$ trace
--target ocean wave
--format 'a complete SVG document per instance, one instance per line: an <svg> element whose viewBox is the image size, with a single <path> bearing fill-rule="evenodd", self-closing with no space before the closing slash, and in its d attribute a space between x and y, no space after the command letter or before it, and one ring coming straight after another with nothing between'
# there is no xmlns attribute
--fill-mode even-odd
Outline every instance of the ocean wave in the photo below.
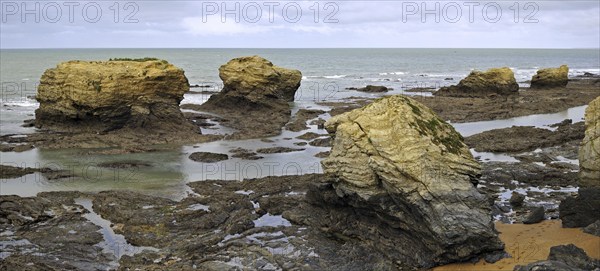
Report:
<svg viewBox="0 0 600 271"><path fill-rule="evenodd" d="M403 72L400 72L401 71L397 72L389 72L379 73L379 75L403 75L407 73Z"/></svg>
<svg viewBox="0 0 600 271"><path fill-rule="evenodd" d="M313 78L312 79L324 78L327 79L335 79L344 78L348 76L349 75L326 75L324 76L303 76L302 79L304 80Z"/></svg>
<svg viewBox="0 0 600 271"><path fill-rule="evenodd" d="M3 106L22 107L38 107L39 105L39 103L37 101L28 99L26 100L12 101L8 101L4 102L4 101L1 102Z"/></svg>

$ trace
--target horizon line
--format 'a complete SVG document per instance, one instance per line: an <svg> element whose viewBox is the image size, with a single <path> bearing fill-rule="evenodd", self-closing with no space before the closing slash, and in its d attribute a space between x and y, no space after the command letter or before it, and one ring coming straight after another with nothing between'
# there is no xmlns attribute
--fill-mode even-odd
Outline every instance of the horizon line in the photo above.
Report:
<svg viewBox="0 0 600 271"><path fill-rule="evenodd" d="M600 49L600 47L544 47L472 47L23 47L14 47L4 48L0 47L0 50L25 50L48 49L50 50L55 49L528 49L545 50L568 49Z"/></svg>

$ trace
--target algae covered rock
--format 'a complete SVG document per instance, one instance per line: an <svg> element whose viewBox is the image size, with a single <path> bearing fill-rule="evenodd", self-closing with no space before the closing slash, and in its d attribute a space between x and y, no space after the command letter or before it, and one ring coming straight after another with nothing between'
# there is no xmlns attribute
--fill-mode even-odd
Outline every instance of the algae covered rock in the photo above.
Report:
<svg viewBox="0 0 600 271"><path fill-rule="evenodd" d="M141 128L154 131L179 130L194 129L184 118L179 109L179 103L183 98L183 94L189 90L189 84L183 70L165 61L150 59L136 60L102 61L71 61L60 63L57 67L46 70L41 78L36 99L40 102L40 106L36 111L36 127L41 128L62 131L90 132L95 133L127 128Z"/></svg>
<svg viewBox="0 0 600 271"><path fill-rule="evenodd" d="M458 133L428 108L409 98L402 96L392 96L377 100L367 106L331 118L326 124L326 129L335 136L331 153L322 163L325 172L329 177L338 200L357 209L357 213L366 214L393 228L386 238L403 240L407 246L397 245L390 254L406 265L423 268L455 261L463 261L479 255L501 251L503 246L494 229L490 205L485 196L479 193L473 184L480 173L480 166L474 159Z"/></svg>
<svg viewBox="0 0 600 271"><path fill-rule="evenodd" d="M531 88L537 89L541 88L545 88L564 87L568 84L568 75L569 69L567 65L562 65L558 68L551 68L541 69L537 71L536 75L533 76L531 82Z"/></svg>
<svg viewBox="0 0 600 271"><path fill-rule="evenodd" d="M458 85L441 88L434 94L438 96L465 97L484 97L491 94L502 95L508 95L518 93L519 86L515 79L513 71L507 67L501 68L493 68L484 72L480 71L473 71L465 78L460 81Z"/></svg>

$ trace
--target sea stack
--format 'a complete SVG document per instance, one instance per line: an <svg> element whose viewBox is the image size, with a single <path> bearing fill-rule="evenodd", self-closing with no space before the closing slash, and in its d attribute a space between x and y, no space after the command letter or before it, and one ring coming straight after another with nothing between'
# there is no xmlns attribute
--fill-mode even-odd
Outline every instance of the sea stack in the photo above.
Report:
<svg viewBox="0 0 600 271"><path fill-rule="evenodd" d="M568 82L568 75L569 69L567 65L562 65L558 68L551 68L541 69L537 71L536 75L533 76L531 82L531 89L556 88L565 87Z"/></svg>
<svg viewBox="0 0 600 271"><path fill-rule="evenodd" d="M393 96L376 100L367 106L333 117L325 124L327 130L335 136L331 153L322 163L325 172L329 179L328 183L319 186L320 191L313 191L309 196L315 203L348 206L371 222L381 226L388 240L380 244L377 249L386 251L390 260L400 262L403 268L426 268L447 263L466 260L489 253L500 253L503 249L503 244L499 239L492 220L490 203L486 197L478 192L474 184L480 173L480 166L474 159L460 134L428 108L409 98L402 96ZM340 232L357 232L361 229L349 229L360 225L336 225ZM368 231L357 235L366 242L376 242Z"/></svg>
<svg viewBox="0 0 600 271"><path fill-rule="evenodd" d="M281 132L281 128L291 119L291 109L289 103L294 101L295 94L300 85L302 75L300 71L276 66L268 60L258 56L234 58L219 68L219 76L223 82L223 88L220 93L214 94L201 106L202 110L212 112L220 115L228 120L226 124L241 131L233 134L232 138L241 137L259 137L276 135Z"/></svg>
<svg viewBox="0 0 600 271"><path fill-rule="evenodd" d="M462 97L485 97L491 95L505 95L518 94L519 86L515 79L513 71L507 67L501 68L493 68L484 72L478 71L473 71L465 78L460 81L458 85L454 85L440 88L435 94L437 96Z"/></svg>
<svg viewBox="0 0 600 271"><path fill-rule="evenodd" d="M149 59L132 60L131 59L107 61L72 61L61 63L56 67L46 70L41 78L36 97L40 104L36 112L35 125L39 128L64 132L68 131L77 132L100 133L126 128L139 129L149 132L195 130L194 126L186 121L179 108L179 103L183 98L183 94L189 90L189 84L183 70L163 60Z"/></svg>

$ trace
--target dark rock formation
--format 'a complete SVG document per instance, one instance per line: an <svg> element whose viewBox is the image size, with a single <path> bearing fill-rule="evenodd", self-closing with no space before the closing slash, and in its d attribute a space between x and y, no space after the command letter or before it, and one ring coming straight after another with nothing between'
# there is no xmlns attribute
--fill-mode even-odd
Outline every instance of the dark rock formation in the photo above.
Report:
<svg viewBox="0 0 600 271"><path fill-rule="evenodd" d="M474 135L465 138L465 143L479 152L519 152L532 151L538 148L542 148L546 147L555 146L571 140L581 140L584 136L585 126L582 121L574 124L567 123L558 125L558 129L556 131L528 126L514 126L510 128L496 129L484 132ZM519 141L514 139L519 137Z"/></svg>
<svg viewBox="0 0 600 271"><path fill-rule="evenodd" d="M197 162L212 163L221 161L229 159L228 155L226 154L217 153L205 152L194 152L189 156L189 160L190 159Z"/></svg>
<svg viewBox="0 0 600 271"><path fill-rule="evenodd" d="M569 197L562 201L559 208L560 216L563 227L571 228L574 227L585 227L600 219L600 200L600 187L586 188L588 187L581 187L577 196Z"/></svg>
<svg viewBox="0 0 600 271"><path fill-rule="evenodd" d="M512 206L517 207L518 207L522 206L524 199L525 201L526 196L522 194L516 192L512 192L511 197L509 200L509 202Z"/></svg>
<svg viewBox="0 0 600 271"><path fill-rule="evenodd" d="M531 263L525 266L515 266L514 271L554 271L558 270L567 271L573 271L596 270L600 267L600 260L590 258L582 249L572 244L567 245L563 245L552 247L547 260Z"/></svg>
<svg viewBox="0 0 600 271"><path fill-rule="evenodd" d="M533 208L527 215L523 221L524 224L533 224L538 223L544 220L545 210L543 206L540 206Z"/></svg>
<svg viewBox="0 0 600 271"><path fill-rule="evenodd" d="M357 88L356 90L361 92L374 93L381 93L389 91L393 89L383 86L366 85L368 86L361 88Z"/></svg>
<svg viewBox="0 0 600 271"><path fill-rule="evenodd" d="M597 236L600 236L600 220L597 220L597 221L589 225L583 229L584 232L590 234Z"/></svg>

